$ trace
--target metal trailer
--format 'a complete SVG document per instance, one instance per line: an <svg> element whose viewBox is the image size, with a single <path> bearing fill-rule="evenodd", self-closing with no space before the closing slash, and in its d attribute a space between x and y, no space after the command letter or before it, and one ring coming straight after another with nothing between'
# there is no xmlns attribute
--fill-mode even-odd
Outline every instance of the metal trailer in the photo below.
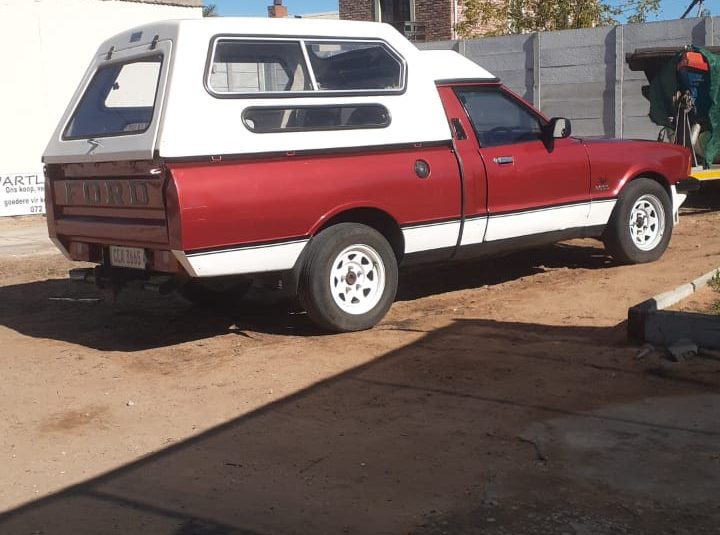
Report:
<svg viewBox="0 0 720 535"><path fill-rule="evenodd" d="M661 47L636 49L633 53L626 54L626 61L631 71L643 71L649 83L653 81L667 62L677 58L679 54L692 50L690 45L685 47ZM714 163L708 169L699 164L696 143L692 143L691 136L687 134L693 125L687 123L687 115L682 113L682 109L678 109L677 118L684 114L684 120L675 122L674 127L662 127L659 133L658 140L685 145L693 151L694 158L691 176L701 181L709 181L720 180L720 164ZM720 55L720 46L703 47L713 54ZM642 89L643 95L649 100L650 85L645 85Z"/></svg>

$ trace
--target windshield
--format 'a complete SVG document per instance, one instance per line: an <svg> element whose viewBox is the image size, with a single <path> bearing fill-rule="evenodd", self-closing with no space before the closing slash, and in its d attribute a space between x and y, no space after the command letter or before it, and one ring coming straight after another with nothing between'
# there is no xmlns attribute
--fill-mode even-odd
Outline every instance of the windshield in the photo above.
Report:
<svg viewBox="0 0 720 535"><path fill-rule="evenodd" d="M148 129L153 117L155 99L162 65L162 56L154 56L123 63L116 63L99 68L91 80L63 135L63 139L72 139L129 135L143 133Z"/></svg>

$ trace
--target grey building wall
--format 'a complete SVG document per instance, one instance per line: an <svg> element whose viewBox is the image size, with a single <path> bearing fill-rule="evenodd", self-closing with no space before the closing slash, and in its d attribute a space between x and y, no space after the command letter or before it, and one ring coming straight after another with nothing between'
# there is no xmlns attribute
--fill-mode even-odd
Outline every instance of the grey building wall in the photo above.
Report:
<svg viewBox="0 0 720 535"><path fill-rule="evenodd" d="M501 78L506 85L550 116L562 116L572 119L574 133L578 135L601 135L630 138L656 139L659 128L648 119L649 103L641 94L641 87L647 83L644 73L630 71L625 62L625 54L641 48L694 44L701 46L717 45L714 27L720 22L720 18L707 17L649 23L488 38L464 41L446 41L420 44L421 49L454 49Z"/></svg>

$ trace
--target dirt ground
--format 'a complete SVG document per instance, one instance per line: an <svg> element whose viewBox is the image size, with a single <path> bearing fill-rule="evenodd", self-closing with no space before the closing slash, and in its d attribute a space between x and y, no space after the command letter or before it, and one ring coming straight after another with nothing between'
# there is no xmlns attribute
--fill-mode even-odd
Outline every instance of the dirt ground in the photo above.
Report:
<svg viewBox="0 0 720 535"><path fill-rule="evenodd" d="M717 315L720 314L720 291L708 285L706 285L688 297L677 303L668 309L675 311L700 313Z"/></svg>
<svg viewBox="0 0 720 535"><path fill-rule="evenodd" d="M402 272L399 298L384 322L369 332L324 336L286 304L212 312L194 308L178 298L128 292L113 304L91 288L75 285L64 278L70 265L58 253L0 257L0 534L105 534L200 535L299 534L522 534L720 533L720 363L699 358L667 367L648 357L638 359L639 347L626 341L625 322L628 307L720 266L720 214L703 194L686 210L663 259L647 266L618 266L595 241L575 241L494 260ZM33 218L11 227L43 224Z"/></svg>

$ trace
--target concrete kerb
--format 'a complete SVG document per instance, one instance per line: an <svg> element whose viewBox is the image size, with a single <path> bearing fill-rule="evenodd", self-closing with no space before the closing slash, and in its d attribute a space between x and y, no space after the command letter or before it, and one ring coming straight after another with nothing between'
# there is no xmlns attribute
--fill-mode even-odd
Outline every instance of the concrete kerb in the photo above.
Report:
<svg viewBox="0 0 720 535"><path fill-rule="evenodd" d="M661 293L628 309L628 338L635 340L660 345L667 347L679 341L688 339L692 340L700 346L710 348L720 348L720 317L706 314L678 312L663 310L691 295L704 286L713 278L720 275L720 266L699 277L670 291Z"/></svg>

